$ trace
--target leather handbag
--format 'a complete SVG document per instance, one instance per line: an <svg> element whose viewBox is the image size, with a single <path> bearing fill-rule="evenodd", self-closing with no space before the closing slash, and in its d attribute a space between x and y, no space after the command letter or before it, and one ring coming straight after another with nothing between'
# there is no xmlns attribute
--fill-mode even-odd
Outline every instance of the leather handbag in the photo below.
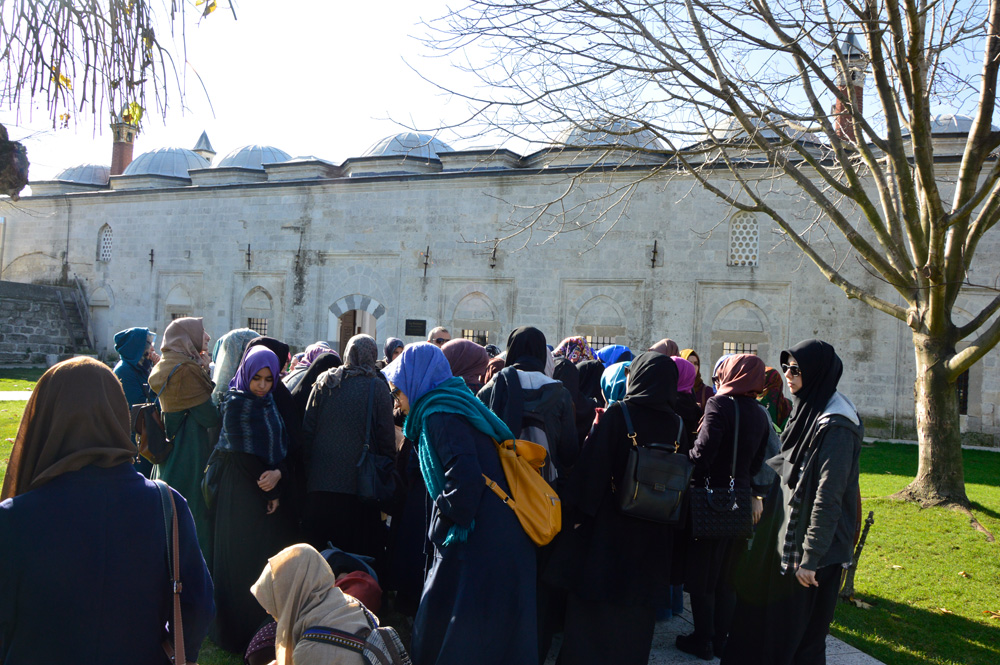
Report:
<svg viewBox="0 0 1000 665"><path fill-rule="evenodd" d="M163 648L170 662L176 665L187 665L186 652L184 645L183 624L180 597L182 586L180 578L179 549L179 534L175 503L171 489L166 483L157 479L156 483L160 494L167 545L167 558L168 570L173 598L173 612L171 624L173 635L173 642L168 638L164 639Z"/></svg>
<svg viewBox="0 0 1000 665"><path fill-rule="evenodd" d="M688 488L693 471L693 465L687 456L678 452L683 429L683 421L678 415L678 428L675 443L661 443L639 445L626 402L620 403L625 419L631 444L621 486L617 488L619 507L622 513L629 516L665 524L678 524L683 516L684 495Z"/></svg>
<svg viewBox="0 0 1000 665"><path fill-rule="evenodd" d="M214 510L218 495L219 488L221 481L224 453L217 448L213 448L206 464L201 483L201 490L207 508L210 512Z"/></svg>
<svg viewBox="0 0 1000 665"><path fill-rule="evenodd" d="M180 365L180 363L172 369L159 393L153 393L154 397L151 402L132 405L130 409L130 419L131 429L137 442L139 455L156 465L163 464L169 457L173 449L173 440L166 435L160 407L157 400ZM187 416L186 411L178 431L182 428Z"/></svg>
<svg viewBox="0 0 1000 665"><path fill-rule="evenodd" d="M375 384L378 378L373 378L370 383L365 437L360 456L356 466L358 474L357 494L362 501L376 504L381 506L390 503L395 496L397 487L394 460L389 456L378 454L374 449L372 422L374 418L374 404Z"/></svg>
<svg viewBox="0 0 1000 665"><path fill-rule="evenodd" d="M735 476L739 426L739 405L732 396L735 415L735 423L733 440L731 473L728 487L711 487L710 477L705 478L705 486L692 488L690 492L690 518L693 539L717 539L732 538L746 540L753 535L751 488L735 488Z"/></svg>

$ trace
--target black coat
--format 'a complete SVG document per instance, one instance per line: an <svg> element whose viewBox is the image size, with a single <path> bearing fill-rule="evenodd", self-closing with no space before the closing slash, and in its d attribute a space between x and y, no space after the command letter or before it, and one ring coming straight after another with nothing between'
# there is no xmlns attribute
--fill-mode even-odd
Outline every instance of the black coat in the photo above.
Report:
<svg viewBox="0 0 1000 665"><path fill-rule="evenodd" d="M735 413L734 400L740 407L739 434L737 444L735 483L736 487L750 487L751 477L758 472L763 462L768 437L769 423L765 413L761 409L754 398L742 395L733 397L715 395L708 400L700 430L688 456L695 465L692 481L694 486L703 487L706 476L710 478L710 484L714 487L728 486L732 465L733 440L735 425Z"/></svg>

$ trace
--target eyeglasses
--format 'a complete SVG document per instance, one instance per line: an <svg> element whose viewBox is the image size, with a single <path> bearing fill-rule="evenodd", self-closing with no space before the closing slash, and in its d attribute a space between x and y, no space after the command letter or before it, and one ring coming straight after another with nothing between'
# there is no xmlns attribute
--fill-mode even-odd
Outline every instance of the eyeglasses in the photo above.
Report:
<svg viewBox="0 0 1000 665"><path fill-rule="evenodd" d="M781 364L782 372L786 374L790 373L792 377L797 376L801 376L802 372L800 366L796 365Z"/></svg>
<svg viewBox="0 0 1000 665"><path fill-rule="evenodd" d="M398 402L401 392L399 388L393 388L390 393L394 401Z"/></svg>
<svg viewBox="0 0 1000 665"><path fill-rule="evenodd" d="M442 338L438 337L440 338L435 338L431 340L434 343L439 346L440 346L449 341L451 341L450 338Z"/></svg>

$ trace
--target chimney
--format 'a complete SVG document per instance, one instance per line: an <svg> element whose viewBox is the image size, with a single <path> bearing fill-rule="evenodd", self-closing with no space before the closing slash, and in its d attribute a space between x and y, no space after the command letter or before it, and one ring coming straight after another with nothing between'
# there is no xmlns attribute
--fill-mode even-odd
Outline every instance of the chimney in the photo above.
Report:
<svg viewBox="0 0 1000 665"><path fill-rule="evenodd" d="M868 58L853 31L849 30L847 36L840 45L840 49L843 56L843 66L835 53L832 57L833 65L836 71L836 84L840 93L846 98L849 93L848 85L853 88L853 94L857 107L856 111L858 116L863 115L863 94ZM836 133L843 140L853 144L857 141L852 120L852 112L847 102L837 98L833 108L834 124Z"/></svg>
<svg viewBox="0 0 1000 665"><path fill-rule="evenodd" d="M139 130L137 126L124 122L116 122L111 124L113 135L113 147L110 176L121 175L133 159L134 140Z"/></svg>

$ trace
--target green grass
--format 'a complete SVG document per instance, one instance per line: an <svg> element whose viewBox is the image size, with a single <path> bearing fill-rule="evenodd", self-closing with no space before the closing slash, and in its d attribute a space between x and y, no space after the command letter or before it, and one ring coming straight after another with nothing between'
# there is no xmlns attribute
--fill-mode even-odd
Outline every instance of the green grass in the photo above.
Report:
<svg viewBox="0 0 1000 665"><path fill-rule="evenodd" d="M33 390L35 384L45 371L45 368L13 368L9 369L0 369L0 391L28 391Z"/></svg>
<svg viewBox="0 0 1000 665"><path fill-rule="evenodd" d="M0 484L2 484L6 471L9 457L22 415L27 403L26 401L1 401L0 406Z"/></svg>
<svg viewBox="0 0 1000 665"><path fill-rule="evenodd" d="M968 515L946 509L927 509L886 498L906 485L916 473L917 451L915 446L880 444L863 450L861 483L864 512L875 511L875 522L869 534L855 582L856 597L873 605L871 610L840 604L832 630L834 635L890 665L996 665L1000 660L1000 621L983 612L1000 612L1000 544L988 542L985 536L971 527ZM994 534L1000 535L1000 454L982 451L964 451L967 490L976 518Z"/></svg>

